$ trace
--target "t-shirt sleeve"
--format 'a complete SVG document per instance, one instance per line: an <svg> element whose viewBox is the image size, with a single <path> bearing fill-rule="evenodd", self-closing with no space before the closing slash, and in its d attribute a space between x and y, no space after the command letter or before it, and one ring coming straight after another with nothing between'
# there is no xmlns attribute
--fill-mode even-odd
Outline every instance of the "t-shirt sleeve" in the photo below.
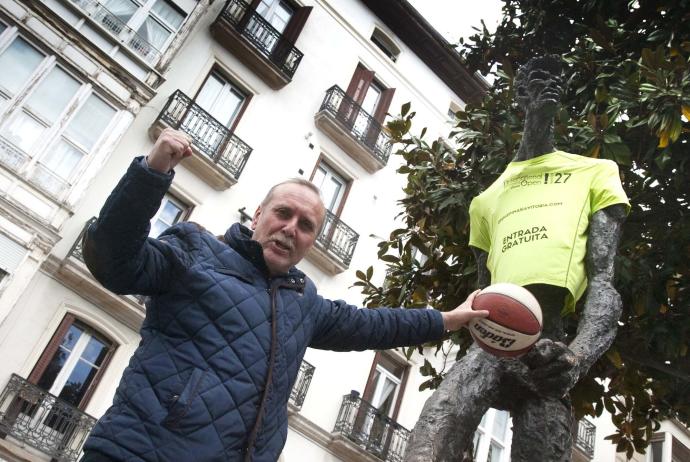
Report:
<svg viewBox="0 0 690 462"><path fill-rule="evenodd" d="M485 212L478 197L475 197L471 202L469 211L470 221L470 234L469 245L480 249L489 252L491 246L491 242L487 219L485 216Z"/></svg>
<svg viewBox="0 0 690 462"><path fill-rule="evenodd" d="M626 213L630 212L630 204L626 194L621 183L618 166L614 161L606 160L602 164L593 180L591 188L591 213L594 213L609 206L617 204L623 204L626 208Z"/></svg>

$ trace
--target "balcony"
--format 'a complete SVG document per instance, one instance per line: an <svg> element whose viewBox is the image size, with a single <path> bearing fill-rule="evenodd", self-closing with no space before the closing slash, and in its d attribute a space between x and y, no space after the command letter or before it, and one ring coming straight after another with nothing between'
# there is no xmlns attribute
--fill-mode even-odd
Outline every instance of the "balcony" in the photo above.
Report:
<svg viewBox="0 0 690 462"><path fill-rule="evenodd" d="M192 148L196 154L185 160L184 166L201 178L215 189L221 191L227 189L236 183L252 151L249 146L226 127L214 118L181 91L177 90L173 93L157 118L148 131L154 143L164 128L169 127L181 130L189 135L192 139Z"/></svg>
<svg viewBox="0 0 690 462"><path fill-rule="evenodd" d="M233 53L241 61L261 78L267 85L276 90L282 88L290 82L302 58L302 53L268 22L245 2L241 0L228 0L222 11L211 27L211 32L218 42Z"/></svg>
<svg viewBox="0 0 690 462"><path fill-rule="evenodd" d="M390 138L379 122L365 111L338 86L333 86L327 90L326 95L320 108L315 117L315 124L325 133L341 148L371 174L382 168L387 164L392 148Z"/></svg>
<svg viewBox="0 0 690 462"><path fill-rule="evenodd" d="M573 461L578 462L586 462L592 460L594 453L596 430L595 425L583 418L577 422L577 432L574 436L575 442L573 453Z"/></svg>
<svg viewBox="0 0 690 462"><path fill-rule="evenodd" d="M410 431L406 429L390 418L380 413L378 409L360 398L358 392L354 391L350 394L344 396L338 417L333 431L334 437L333 445L335 450L347 460L362 460L361 451L387 462L398 462L402 461Z"/></svg>
<svg viewBox="0 0 690 462"><path fill-rule="evenodd" d="M351 228L330 211L326 210L326 218L321 232L317 238L315 244L307 255L313 262L332 274L337 274L343 272L349 267L355 248L357 244L359 235Z"/></svg>
<svg viewBox="0 0 690 462"><path fill-rule="evenodd" d="M296 412L300 410L303 404L315 370L315 367L303 359L297 377L290 394L289 401L289 411Z"/></svg>
<svg viewBox="0 0 690 462"><path fill-rule="evenodd" d="M46 454L53 460L65 462L78 460L84 442L97 420L73 406L32 384L15 374L12 374L8 383L0 396L0 436L9 441L8 436L20 443L16 446L28 445Z"/></svg>
<svg viewBox="0 0 690 462"><path fill-rule="evenodd" d="M77 7L87 19L96 24L107 33L117 42L152 67L161 59L161 52L120 19L100 2L96 0L69 0L69 2Z"/></svg>

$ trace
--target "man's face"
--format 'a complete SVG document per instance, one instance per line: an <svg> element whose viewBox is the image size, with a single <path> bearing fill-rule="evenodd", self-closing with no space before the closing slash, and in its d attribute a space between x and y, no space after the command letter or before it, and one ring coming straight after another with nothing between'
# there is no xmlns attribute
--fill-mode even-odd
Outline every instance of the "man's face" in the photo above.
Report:
<svg viewBox="0 0 690 462"><path fill-rule="evenodd" d="M258 207L253 217L252 226L254 233L252 238L260 243L263 249L263 255L271 275L284 274L301 260L313 245L320 229L325 213L319 197L315 192L302 185L289 183L278 186L274 191L268 203Z"/></svg>
<svg viewBox="0 0 690 462"><path fill-rule="evenodd" d="M560 101L562 89L561 88L562 83L560 77L544 69L537 68L530 72L527 81L526 90L527 110L537 110L546 112L553 115L558 107Z"/></svg>

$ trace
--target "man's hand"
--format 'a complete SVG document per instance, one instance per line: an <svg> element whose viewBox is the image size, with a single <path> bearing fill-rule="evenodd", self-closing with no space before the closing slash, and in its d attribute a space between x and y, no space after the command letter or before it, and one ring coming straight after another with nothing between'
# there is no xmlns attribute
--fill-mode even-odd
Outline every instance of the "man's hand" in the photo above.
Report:
<svg viewBox="0 0 690 462"><path fill-rule="evenodd" d="M168 173L183 159L192 155L191 142L191 138L182 131L166 128L160 134L146 160L150 168L162 173Z"/></svg>
<svg viewBox="0 0 690 462"><path fill-rule="evenodd" d="M555 342L549 339L541 339L535 345L521 360L531 369L531 378L539 394L543 396L560 398L566 395L579 379L580 371L580 358L567 346L560 342Z"/></svg>
<svg viewBox="0 0 690 462"><path fill-rule="evenodd" d="M442 313L444 325L444 329L451 331L459 330L462 327L467 325L469 321L475 318L483 318L488 316L489 312L485 310L472 310L472 304L474 299L481 290L476 290L468 296L465 302L464 302L456 308L450 311Z"/></svg>

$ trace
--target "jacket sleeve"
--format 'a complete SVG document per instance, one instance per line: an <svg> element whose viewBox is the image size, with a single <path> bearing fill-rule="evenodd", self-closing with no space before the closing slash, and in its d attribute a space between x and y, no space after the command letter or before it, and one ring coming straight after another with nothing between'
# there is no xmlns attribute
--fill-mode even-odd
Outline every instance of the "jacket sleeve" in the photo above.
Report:
<svg viewBox="0 0 690 462"><path fill-rule="evenodd" d="M137 157L129 167L126 173L109 196L101 210L98 218L86 231L83 238L83 252L85 263L95 278L105 287L118 294L131 294L154 295L164 290L168 286L173 270L183 267L184 254L163 240L148 238L150 220L156 213L163 197L172 182L173 173L163 174L150 169Z"/></svg>
<svg viewBox="0 0 690 462"><path fill-rule="evenodd" d="M318 316L310 346L314 348L342 351L374 349L386 349L404 346L410 346L438 340L442 337L444 331L441 313L437 310L429 309L380 308L374 309L360 308L347 304L341 300L333 301L317 296Z"/></svg>

